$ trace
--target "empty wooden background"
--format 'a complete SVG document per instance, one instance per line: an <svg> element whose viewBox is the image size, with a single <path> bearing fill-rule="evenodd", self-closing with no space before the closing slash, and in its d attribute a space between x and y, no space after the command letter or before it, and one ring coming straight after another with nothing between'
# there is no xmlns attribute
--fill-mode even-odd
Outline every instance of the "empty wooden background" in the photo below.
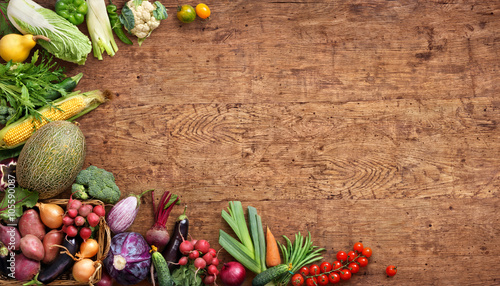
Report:
<svg viewBox="0 0 500 286"><path fill-rule="evenodd" d="M113 91L114 99L79 120L88 144L86 162L113 172L124 194L137 194L149 188L176 193L188 207L192 237L208 239L218 249L218 229L229 230L220 215L230 200L239 200L258 209L264 223L278 236L310 231L316 245L326 248L325 259L332 262L337 251L350 249L358 240L375 250L369 265L353 277L346 285L500 285L500 222L498 213L500 178L500 101L498 95L500 91L500 1L404 1L347 0L289 1L206 1L212 11L211 20L182 24L175 17L177 5L197 2L162 1L171 16L140 46L119 44L119 53L100 62L90 55L85 66L67 65L67 74L85 73L77 89L84 91L99 89ZM150 196L143 200L139 216L131 230L144 234L153 222ZM394 278L386 278L385 266L396 264L400 270ZM181 206L174 209L167 228L171 231L175 218L183 211ZM226 262L231 259L224 251L220 257ZM43 6L53 7L53 1L42 1ZM114 0L120 8L125 0ZM251 285L251 274L244 285Z"/></svg>

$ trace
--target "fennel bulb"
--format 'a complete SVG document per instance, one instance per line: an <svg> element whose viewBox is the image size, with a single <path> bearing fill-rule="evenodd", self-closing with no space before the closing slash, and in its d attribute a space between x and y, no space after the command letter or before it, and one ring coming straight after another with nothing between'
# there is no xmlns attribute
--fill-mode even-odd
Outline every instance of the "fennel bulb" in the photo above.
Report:
<svg viewBox="0 0 500 286"><path fill-rule="evenodd" d="M85 64L87 57L91 50L91 44L89 38L85 35L74 25L51 10L43 7L31 0L10 0L7 9L8 18L11 22L21 33L25 34L42 35L50 39L50 41L39 40L37 43L57 58L82 65Z"/></svg>
<svg viewBox="0 0 500 286"><path fill-rule="evenodd" d="M88 8L88 12L86 20L89 33L92 41L93 55L100 60L102 60L102 54L104 51L110 56L114 56L118 49L116 42L115 42L111 26L106 7L104 0L87 0Z"/></svg>

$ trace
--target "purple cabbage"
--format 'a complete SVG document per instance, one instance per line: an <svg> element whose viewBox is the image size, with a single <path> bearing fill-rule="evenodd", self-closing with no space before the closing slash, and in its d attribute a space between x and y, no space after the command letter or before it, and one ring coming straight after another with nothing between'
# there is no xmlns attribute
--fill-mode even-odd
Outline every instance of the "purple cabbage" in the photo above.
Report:
<svg viewBox="0 0 500 286"><path fill-rule="evenodd" d="M108 255L103 262L106 269L110 276L114 278L120 285L131 285L139 283L147 277L151 266L151 260L150 247L142 235L135 232L124 232L116 235L112 238L110 248Z"/></svg>

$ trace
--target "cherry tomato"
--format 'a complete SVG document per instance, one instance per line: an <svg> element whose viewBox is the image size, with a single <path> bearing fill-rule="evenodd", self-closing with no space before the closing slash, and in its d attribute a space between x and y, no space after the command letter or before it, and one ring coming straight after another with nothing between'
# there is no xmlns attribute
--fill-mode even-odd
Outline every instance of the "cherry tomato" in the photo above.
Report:
<svg viewBox="0 0 500 286"><path fill-rule="evenodd" d="M386 269L386 271L387 275L391 277L392 276L396 275L397 271L397 267L393 265L389 265Z"/></svg>
<svg viewBox="0 0 500 286"><path fill-rule="evenodd" d="M307 278L306 281L306 285L309 286L317 286L317 281L316 277L309 277L311 278Z"/></svg>
<svg viewBox="0 0 500 286"><path fill-rule="evenodd" d="M352 251L350 251L347 253L348 259L349 263L350 262L354 261L357 256L356 252Z"/></svg>
<svg viewBox="0 0 500 286"><path fill-rule="evenodd" d="M310 275L318 275L320 273L320 269L318 265L316 264L312 264L311 266L310 264L309 271Z"/></svg>
<svg viewBox="0 0 500 286"><path fill-rule="evenodd" d="M325 274L321 274L321 275L317 277L317 281L318 285L323 286L327 285L329 281L328 276Z"/></svg>
<svg viewBox="0 0 500 286"><path fill-rule="evenodd" d="M299 273L303 275L304 276L308 276L309 274L309 268L306 266L302 267L299 271Z"/></svg>
<svg viewBox="0 0 500 286"><path fill-rule="evenodd" d="M331 272L328 277L330 283L335 284L339 282L340 282L340 277L339 273L335 272Z"/></svg>
<svg viewBox="0 0 500 286"><path fill-rule="evenodd" d="M372 256L372 249L369 247L365 247L362 252L362 256L363 255L368 258Z"/></svg>
<svg viewBox="0 0 500 286"><path fill-rule="evenodd" d="M340 272L340 278L343 280L349 280L351 278L352 274L350 270L349 269L345 269L341 271Z"/></svg>
<svg viewBox="0 0 500 286"><path fill-rule="evenodd" d="M339 251L336 256L337 260L340 261L346 261L347 259L347 253L344 251Z"/></svg>
<svg viewBox="0 0 500 286"><path fill-rule="evenodd" d="M206 4L201 3L197 5L195 9L198 16L199 17L203 19L207 19L210 16L211 12L209 8Z"/></svg>
<svg viewBox="0 0 500 286"><path fill-rule="evenodd" d="M342 267L342 263L339 261L334 261L332 264L332 268L333 270L337 270L341 268Z"/></svg>
<svg viewBox="0 0 500 286"><path fill-rule="evenodd" d="M326 261L321 263L320 268L321 273L325 273L331 271L332 269L332 264L330 264L330 263Z"/></svg>
<svg viewBox="0 0 500 286"><path fill-rule="evenodd" d="M360 267L363 267L367 266L368 262L368 259L365 257L359 257L356 261L358 262Z"/></svg>
<svg viewBox="0 0 500 286"><path fill-rule="evenodd" d="M302 274L296 273L298 274L294 274L291 279L291 282L293 286L299 286L304 284L304 276L300 275Z"/></svg>
<svg viewBox="0 0 500 286"><path fill-rule="evenodd" d="M185 23L189 23L194 21L196 17L196 13L194 8L190 5L182 5L184 6L179 6L177 10L177 17L181 22Z"/></svg>
<svg viewBox="0 0 500 286"><path fill-rule="evenodd" d="M352 274L354 274L358 272L359 272L360 268L360 265L359 264L355 262L351 262L348 266L348 267L351 271Z"/></svg>
<svg viewBox="0 0 500 286"><path fill-rule="evenodd" d="M362 253L362 251L364 248L362 243L360 242L358 242L354 244L353 250L358 253Z"/></svg>

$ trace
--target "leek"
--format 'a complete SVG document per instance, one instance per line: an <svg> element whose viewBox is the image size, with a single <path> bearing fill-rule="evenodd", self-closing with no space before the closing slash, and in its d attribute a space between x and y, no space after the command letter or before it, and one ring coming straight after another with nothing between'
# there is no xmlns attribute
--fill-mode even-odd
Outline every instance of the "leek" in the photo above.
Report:
<svg viewBox="0 0 500 286"><path fill-rule="evenodd" d="M10 0L7 9L8 18L15 28L24 34L42 35L50 39L50 41L40 40L36 42L57 58L82 65L84 64L91 49L91 44L89 38L85 35L74 25L51 10L43 7L31 0Z"/></svg>
<svg viewBox="0 0 500 286"><path fill-rule="evenodd" d="M239 239L239 241L228 234L224 231L220 229L219 240L219 244L232 256L248 269L256 274L260 273L266 269L265 258L266 249L265 242L265 238L261 218L254 207L248 206L248 219L250 227L250 232L249 232L241 202L237 201L233 202L229 202L228 212L222 209L222 216Z"/></svg>
<svg viewBox="0 0 500 286"><path fill-rule="evenodd" d="M99 60L103 59L102 55L104 51L110 56L114 56L118 49L117 45L114 38L106 7L104 0L87 0L88 10L86 21L88 29L92 42L93 55Z"/></svg>

